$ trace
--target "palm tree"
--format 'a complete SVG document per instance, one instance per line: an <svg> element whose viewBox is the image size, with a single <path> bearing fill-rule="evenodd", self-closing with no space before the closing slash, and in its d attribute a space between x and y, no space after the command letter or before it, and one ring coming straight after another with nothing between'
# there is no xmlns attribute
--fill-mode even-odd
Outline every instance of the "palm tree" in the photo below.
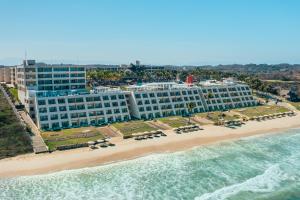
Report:
<svg viewBox="0 0 300 200"><path fill-rule="evenodd" d="M188 123L190 124L190 120L192 113L193 110L196 106L194 102L189 102L191 103L187 103L187 106L189 114L189 119Z"/></svg>

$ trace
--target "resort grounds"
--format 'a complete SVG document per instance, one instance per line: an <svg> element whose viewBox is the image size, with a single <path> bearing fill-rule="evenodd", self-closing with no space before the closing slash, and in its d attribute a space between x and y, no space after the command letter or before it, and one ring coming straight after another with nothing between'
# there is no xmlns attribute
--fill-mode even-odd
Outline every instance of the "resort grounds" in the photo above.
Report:
<svg viewBox="0 0 300 200"><path fill-rule="evenodd" d="M117 137L125 139L131 138L135 135L158 130L165 131L191 125L197 125L201 127L205 127L208 125L222 125L222 121L247 121L255 117L287 112L290 110L282 106L272 105L266 105L264 106L259 106L236 109L222 112L221 111L217 111L205 113L194 113L191 117L173 116L144 121L142 120L136 120L125 122L114 123L107 126L99 127L92 126L58 130L60 131L52 131L42 132L41 135L48 146L50 151L54 151L58 148L62 146L74 145L83 146L89 142L100 140L106 138L113 138Z"/></svg>

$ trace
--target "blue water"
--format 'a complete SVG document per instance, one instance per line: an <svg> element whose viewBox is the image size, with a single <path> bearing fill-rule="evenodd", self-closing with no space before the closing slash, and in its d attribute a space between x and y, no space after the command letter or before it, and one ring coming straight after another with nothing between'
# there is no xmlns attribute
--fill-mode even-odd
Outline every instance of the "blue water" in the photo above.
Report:
<svg viewBox="0 0 300 200"><path fill-rule="evenodd" d="M0 180L0 200L23 199L33 200L38 199L151 199L155 200L164 199L188 199L205 200L228 199L232 200L249 199L270 200L268 199L293 200L300 199L300 129L291 129L283 134L271 135L260 137L252 137L236 141L216 144L181 152L153 155L133 160L98 167L66 171L45 175L31 176Z"/></svg>

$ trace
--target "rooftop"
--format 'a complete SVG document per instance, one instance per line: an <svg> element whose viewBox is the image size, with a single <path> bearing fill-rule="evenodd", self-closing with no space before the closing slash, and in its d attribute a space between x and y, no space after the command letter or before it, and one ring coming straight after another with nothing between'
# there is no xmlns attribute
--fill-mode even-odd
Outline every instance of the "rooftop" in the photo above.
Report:
<svg viewBox="0 0 300 200"><path fill-rule="evenodd" d="M133 85L126 87L127 90L134 91L144 91L165 90L179 89L186 88L184 89L193 88L197 87L193 85L181 84L174 82L160 82L156 83L150 83L139 85Z"/></svg>

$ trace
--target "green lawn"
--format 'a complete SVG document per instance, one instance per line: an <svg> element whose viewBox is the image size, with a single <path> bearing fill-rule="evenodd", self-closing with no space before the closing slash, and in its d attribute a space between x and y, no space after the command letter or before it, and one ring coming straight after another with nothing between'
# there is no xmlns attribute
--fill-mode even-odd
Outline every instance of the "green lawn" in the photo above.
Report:
<svg viewBox="0 0 300 200"><path fill-rule="evenodd" d="M175 128L182 126L184 126L188 125L188 118L184 118L179 116L174 116L170 117L162 118L158 119L159 121L172 127Z"/></svg>
<svg viewBox="0 0 300 200"><path fill-rule="evenodd" d="M280 113L290 111L286 108L281 106L271 105L267 105L263 106L259 106L244 108L239 109L235 109L234 111L244 115L248 117L250 117L266 115L277 113Z"/></svg>
<svg viewBox="0 0 300 200"><path fill-rule="evenodd" d="M19 100L18 95L18 90L15 88L9 88L10 93L12 94L16 101L18 101Z"/></svg>
<svg viewBox="0 0 300 200"><path fill-rule="evenodd" d="M1 90L0 93L0 159L7 157L15 156L19 154L21 154L28 153L33 151L30 139L27 132L25 131L16 117L13 112L10 106L4 96Z"/></svg>
<svg viewBox="0 0 300 200"><path fill-rule="evenodd" d="M146 123L142 121L132 121L128 122L124 122L112 124L112 126L119 130L123 135L124 136L130 136L134 133L141 133L141 132L157 130L157 129L152 127Z"/></svg>
<svg viewBox="0 0 300 200"><path fill-rule="evenodd" d="M300 110L300 102L289 102L290 104L294 106L297 110Z"/></svg>
<svg viewBox="0 0 300 200"><path fill-rule="evenodd" d="M223 119L228 121L231 120L238 119L241 117L237 115L231 115L225 112L215 111L216 112L201 113L196 115L199 117L205 118L216 123L217 121L218 123L219 119L220 119L224 118Z"/></svg>
<svg viewBox="0 0 300 200"><path fill-rule="evenodd" d="M93 141L104 138L103 134L96 128L94 127L84 127L80 128L65 129L58 131L44 132L43 131L42 136L50 150L54 150L59 146L66 145L79 144L86 143L89 141Z"/></svg>

